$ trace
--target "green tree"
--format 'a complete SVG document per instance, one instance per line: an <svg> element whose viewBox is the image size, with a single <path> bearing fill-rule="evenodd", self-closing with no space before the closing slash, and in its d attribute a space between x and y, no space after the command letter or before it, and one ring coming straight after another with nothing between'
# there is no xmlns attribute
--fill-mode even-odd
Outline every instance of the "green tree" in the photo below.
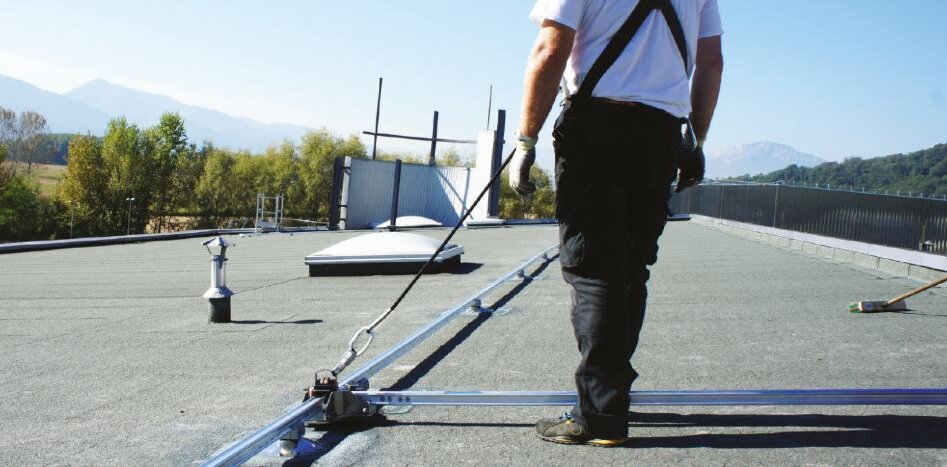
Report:
<svg viewBox="0 0 947 467"><path fill-rule="evenodd" d="M471 167L472 165L469 159L458 152L455 147L451 147L438 157L437 160L438 165L456 167Z"/></svg>
<svg viewBox="0 0 947 467"><path fill-rule="evenodd" d="M49 239L54 237L58 226L56 220L59 216L57 206L49 200L41 196L38 185L22 175L14 175L7 179L0 189L0 241L21 241L41 239Z"/></svg>
<svg viewBox="0 0 947 467"><path fill-rule="evenodd" d="M188 144L185 150L178 158L171 180L171 200L169 208L169 216L184 215L183 217L176 217L169 220L169 227L174 230L193 228L198 221L192 217L201 211L197 201L196 188L204 170L204 166L209 156L214 149L212 144L206 142L199 148L193 144Z"/></svg>
<svg viewBox="0 0 947 467"><path fill-rule="evenodd" d="M36 112L27 111L21 113L18 119L17 134L17 145L18 149L17 154L20 161L24 159L27 164L27 174L31 173L33 164L48 132L48 126L45 117Z"/></svg>
<svg viewBox="0 0 947 467"><path fill-rule="evenodd" d="M536 191L528 196L520 196L509 184L509 170L505 170L501 176L500 189L500 216L505 219L547 219L555 217L555 192L552 180L549 173L537 166L533 166L530 171L530 176L536 185Z"/></svg>
<svg viewBox="0 0 947 467"><path fill-rule="evenodd" d="M335 159L341 157L367 158L366 149L357 136L353 135L345 139L333 135L325 129L308 132L303 136L299 153L299 179L301 202L303 208L304 218L312 220L323 220L328 218L333 179Z"/></svg>
<svg viewBox="0 0 947 467"><path fill-rule="evenodd" d="M7 156L7 150L4 145L0 144L0 190L2 190L4 185L5 185L6 181L9 176L5 163Z"/></svg>
<svg viewBox="0 0 947 467"><path fill-rule="evenodd" d="M107 188L107 178L104 168L101 144L96 137L78 135L70 141L67 157L67 168L58 196L60 201L75 218L77 236L88 235L103 235L115 233L107 228L104 221L108 216L106 211L110 198Z"/></svg>
<svg viewBox="0 0 947 467"><path fill-rule="evenodd" d="M148 141L149 154L151 161L151 182L155 189L151 204L153 228L154 232L160 232L166 229L170 221L170 217L174 215L176 199L173 195L174 185L174 174L180 158L184 158L188 149L186 132L183 119L177 113L164 113L157 125L146 130L145 134Z"/></svg>
<svg viewBox="0 0 947 467"><path fill-rule="evenodd" d="M5 157L8 157L15 166L16 163L15 151L17 131L17 120L15 112L0 106L0 147L3 147Z"/></svg>
<svg viewBox="0 0 947 467"><path fill-rule="evenodd" d="M270 179L267 170L266 160L261 157L255 156L247 152L241 152L236 154L230 181L228 185L234 196L230 209L235 215L251 217L255 216L257 194L264 193Z"/></svg>
<svg viewBox="0 0 947 467"><path fill-rule="evenodd" d="M127 229L137 233L144 232L149 219L149 207L158 187L150 180L154 171L153 161L148 155L149 146L145 140L143 132L135 125L129 124L123 117L110 121L102 143L102 174L105 178L105 202L102 213L102 221L111 234L124 233ZM135 198L134 202L127 202L127 198Z"/></svg>
<svg viewBox="0 0 947 467"><path fill-rule="evenodd" d="M284 141L281 145L267 148L262 157L265 161L267 178L261 192L269 196L284 195L288 205L283 207L288 211L283 214L289 216L297 216L301 214L296 208L299 204L293 200L297 200L302 189L298 187L298 159L296 146L291 141Z"/></svg>
<svg viewBox="0 0 947 467"><path fill-rule="evenodd" d="M377 155L377 160L390 161L400 160L404 163L427 165L429 162L429 155L421 155L409 152L399 152L379 151Z"/></svg>
<svg viewBox="0 0 947 467"><path fill-rule="evenodd" d="M234 154L227 150L210 147L200 177L196 184L195 191L197 208L200 213L199 225L206 228L210 227L214 228L221 227L225 218L237 216L235 208L236 203L235 192L232 185L234 167L236 159Z"/></svg>

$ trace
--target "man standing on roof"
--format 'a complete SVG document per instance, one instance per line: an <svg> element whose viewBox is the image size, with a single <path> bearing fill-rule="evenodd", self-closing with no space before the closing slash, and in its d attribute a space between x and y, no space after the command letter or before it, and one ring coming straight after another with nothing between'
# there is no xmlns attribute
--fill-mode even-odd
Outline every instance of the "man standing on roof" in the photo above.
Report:
<svg viewBox="0 0 947 467"><path fill-rule="evenodd" d="M536 189L527 177L535 158L536 140L557 96L560 79L564 76L568 98L553 130L556 161L557 215L560 222L560 258L564 279L572 288L571 320L582 359L575 374L579 404L558 419L540 419L535 426L543 440L566 444L619 445L628 440L629 389L637 374L630 363L643 321L650 266L657 262L657 241L665 226L671 184L680 169L677 191L700 183L705 165L702 148L716 104L722 75L721 24L717 0L538 0L529 17L542 26L526 67L524 98L516 152L511 165L510 184L523 195ZM690 125L682 142L682 125L689 117Z"/></svg>

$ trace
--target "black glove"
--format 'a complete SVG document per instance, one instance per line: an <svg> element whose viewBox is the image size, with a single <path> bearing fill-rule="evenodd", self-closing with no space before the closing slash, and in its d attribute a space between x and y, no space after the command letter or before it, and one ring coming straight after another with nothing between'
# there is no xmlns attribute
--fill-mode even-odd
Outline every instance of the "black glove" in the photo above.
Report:
<svg viewBox="0 0 947 467"><path fill-rule="evenodd" d="M530 168L534 165L536 156L535 151L536 138L520 137L517 142L517 147L510 165L510 171L509 182L511 187L522 196L526 196L536 191L536 187L534 183L529 180Z"/></svg>
<svg viewBox="0 0 947 467"><path fill-rule="evenodd" d="M676 194L687 188L698 185L703 179L705 171L705 157L701 146L695 146L691 147L683 146L679 154L678 167L680 172L675 190Z"/></svg>

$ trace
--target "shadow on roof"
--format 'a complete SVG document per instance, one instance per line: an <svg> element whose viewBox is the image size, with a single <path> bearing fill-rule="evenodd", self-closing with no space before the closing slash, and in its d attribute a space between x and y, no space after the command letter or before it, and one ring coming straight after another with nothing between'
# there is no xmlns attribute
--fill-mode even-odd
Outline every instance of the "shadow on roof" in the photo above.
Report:
<svg viewBox="0 0 947 467"><path fill-rule="evenodd" d="M758 433L687 434L678 436L664 436L633 438L628 448L695 448L699 447L723 449L759 449L821 447L887 448L947 449L947 437L942 436L947 430L947 417L901 415L832 415L810 414L777 415L757 414L687 414L632 412L630 416L632 434L636 427L735 427L791 427L808 429ZM830 430L808 430L822 427Z"/></svg>
<svg viewBox="0 0 947 467"><path fill-rule="evenodd" d="M233 320L229 322L232 324L252 325L263 324L288 324L299 325L316 324L323 323L323 320L319 319L305 319L307 320L285 321L277 321L255 320Z"/></svg>
<svg viewBox="0 0 947 467"><path fill-rule="evenodd" d="M400 425L398 421L392 421L381 415L367 419L350 421L352 423L334 424L316 440L306 440L311 443L312 451L283 462L282 466L295 466L312 465L341 442L350 434L366 430L374 427ZM487 320L492 317L493 313L479 313L459 331L405 375L385 390L401 390L408 389L431 370L452 351L469 337ZM533 272L528 275L526 280L521 282L487 308L492 309L499 309L508 303L520 292L548 268L549 264L558 259L558 255L554 255L547 260L539 264ZM468 264L479 268L483 264L471 263L463 263L460 267Z"/></svg>

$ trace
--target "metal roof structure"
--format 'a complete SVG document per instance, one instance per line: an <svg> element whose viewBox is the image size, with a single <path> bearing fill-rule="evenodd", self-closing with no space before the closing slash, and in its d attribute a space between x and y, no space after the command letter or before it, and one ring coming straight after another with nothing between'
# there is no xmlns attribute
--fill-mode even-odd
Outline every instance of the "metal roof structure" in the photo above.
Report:
<svg viewBox="0 0 947 467"><path fill-rule="evenodd" d="M209 256L198 238L0 255L0 398L0 460L1 464L190 464L204 461L297 405L315 370L333 365L353 333L383 310L405 285L405 276L309 277L303 256L364 232L317 232L237 238L238 247L228 254L228 286L235 291L232 324L208 324L205 299ZM946 290L940 287L910 300L908 313L848 314L849 301L887 298L916 287L921 281L747 240L695 222L669 223L652 276L649 308L634 365L641 375L634 389L648 391L947 387ZM946 460L947 406L633 407L631 447L609 450L547 444L536 437L531 423L560 409L545 407L422 407L390 407L384 424L306 432L318 448L298 461L328 465L581 464L889 464L938 465ZM561 279L556 260L530 267L531 282L511 281L483 301L494 313L464 313L371 379L372 390L517 391L570 391L577 356L568 314L569 292ZM354 370L556 241L555 226L510 226L460 231L454 242L464 245L464 262L454 271L425 277L379 331L373 347L352 366ZM281 465L284 461L269 449L250 461L252 465ZM425 230L420 234L440 239L446 230Z"/></svg>

